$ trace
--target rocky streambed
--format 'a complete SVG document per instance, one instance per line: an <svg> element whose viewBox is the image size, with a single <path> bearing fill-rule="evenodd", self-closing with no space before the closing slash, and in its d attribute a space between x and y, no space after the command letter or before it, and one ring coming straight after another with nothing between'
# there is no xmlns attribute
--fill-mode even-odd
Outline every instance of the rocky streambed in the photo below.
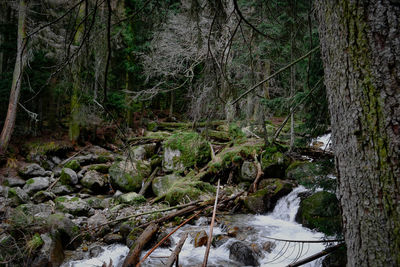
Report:
<svg viewBox="0 0 400 267"><path fill-rule="evenodd" d="M264 147L262 140L246 136L237 129L233 132L226 128L224 138L229 135L230 141L225 143L208 141L201 135L193 131L149 132L143 137L134 139L122 149L111 150L92 145L82 148L74 148L69 145L50 142L31 145L26 150L26 161L3 169L0 190L0 256L2 261L11 263L15 266L59 266L86 259L101 262L110 254L114 263L120 262L119 257L128 251L143 230L140 225L164 216L173 210L164 210L169 207L197 200L207 200L214 197L217 179L221 180L221 195L230 196L240 191L247 191L262 169L262 175L256 192L242 195L228 206L225 212L248 214L231 216L220 214L217 218L217 227L214 233L214 251L210 256L210 264L229 266L248 264L241 259L230 257L228 252L236 247L238 251L245 250L255 257L251 265L264 264L274 258L279 249L265 249L267 241L262 236L274 236L281 231L293 237L295 233L310 233L307 237L320 238L323 234L316 234L294 222L293 207L301 206L296 220L305 226L332 235L340 233L340 215L335 195L331 192L335 179L331 179L332 165L329 157L311 162L300 155L294 156L287 153L284 144ZM184 265L199 260L195 255L204 253L204 246L196 243L196 236L190 236L183 249L181 258ZM292 212L288 219L279 218L277 213L285 214L279 204L284 196L298 199L298 204L289 204ZM187 226L179 231L190 231L207 236L207 219L197 221L197 226ZM182 221L183 217L177 217L172 220L162 224L156 239L161 237L175 225ZM170 239L169 248L162 249L152 256L166 256L179 238L179 232ZM321 187L327 190L314 193L303 188L299 189L298 184L303 184L309 187ZM286 225L285 230L277 230L279 225ZM148 267L156 260L151 258ZM219 128L218 132L224 132L225 128ZM280 246L274 242L271 246Z"/></svg>

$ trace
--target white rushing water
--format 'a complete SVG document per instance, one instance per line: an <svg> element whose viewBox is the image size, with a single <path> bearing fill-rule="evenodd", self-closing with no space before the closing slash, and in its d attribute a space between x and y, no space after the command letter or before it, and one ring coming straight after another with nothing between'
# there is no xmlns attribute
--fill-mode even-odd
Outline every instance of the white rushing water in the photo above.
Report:
<svg viewBox="0 0 400 267"><path fill-rule="evenodd" d="M332 151L332 144L331 137L331 133L330 133L323 135L311 140L310 146L318 147L319 148L323 150L330 151Z"/></svg>
<svg viewBox="0 0 400 267"><path fill-rule="evenodd" d="M288 195L279 200L273 212L265 215L256 215L240 214L228 216L224 216L222 220L229 221L229 224L245 230L235 238L229 238L227 242L217 248L211 248L208 262L208 266L244 266L241 264L229 259L229 248L231 244L239 240L243 241L249 244L257 244L262 254L259 260L261 266L286 266L300 258L304 258L321 251L325 246L321 243L306 244L298 243L288 243L269 239L269 237L281 239L300 240L320 240L325 236L321 233L315 232L303 227L294 221L300 202L299 193L306 191L305 187L299 186ZM108 257L112 257L114 266L121 266L123 260L128 252L127 247L119 245L105 247L106 250L97 259L86 260L71 262L66 267L101 266L103 262L109 262ZM199 265L203 261L205 250L205 246L196 248L193 245L193 238L189 235L179 255L179 263L186 267ZM173 248L158 248L151 255L142 266L163 266L163 263L170 254ZM209 233L209 226L201 219L194 225L186 225L171 236L176 244L183 232L197 232L203 230ZM276 245L271 253L262 250L263 244L268 241L273 241ZM215 227L213 231L213 235L226 234L225 230L220 227ZM304 266L321 266L321 260L317 260Z"/></svg>

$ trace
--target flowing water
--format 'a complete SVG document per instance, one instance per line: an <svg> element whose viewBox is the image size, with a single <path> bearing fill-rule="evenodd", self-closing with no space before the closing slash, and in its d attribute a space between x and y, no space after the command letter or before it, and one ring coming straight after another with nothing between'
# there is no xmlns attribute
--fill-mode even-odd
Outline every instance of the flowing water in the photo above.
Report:
<svg viewBox="0 0 400 267"><path fill-rule="evenodd" d="M217 248L211 248L208 262L208 266L244 266L241 264L229 259L229 248L232 243L239 240L256 247L260 248L260 256L259 261L261 266L285 266L300 258L304 258L325 249L322 243L305 244L299 243L289 243L281 241L275 241L269 238L297 240L320 240L325 236L321 233L315 232L303 227L294 221L300 203L299 193L306 191L305 187L299 186L288 195L279 200L273 212L269 214L263 215L236 214L222 217L221 221L226 222L214 228L213 235L226 234L226 225L234 226L240 229L236 238L229 238L227 242ZM128 252L128 247L120 245L112 245L106 247L104 252L98 257L93 259L70 262L64 265L72 267L101 266L104 261L108 263L111 256L115 266L120 266ZM201 264L204 258L205 246L201 247L195 248L193 244L193 238L189 235L179 255L179 263L185 266L195 266ZM142 266L163 266L163 263L170 254L173 248L158 248L151 255ZM203 230L209 233L209 227L203 218L198 220L195 225L186 225L171 236L176 244L184 231L192 232L197 232ZM273 241L276 247L269 253L263 250L263 244L268 241ZM317 260L304 266L321 266L321 260Z"/></svg>

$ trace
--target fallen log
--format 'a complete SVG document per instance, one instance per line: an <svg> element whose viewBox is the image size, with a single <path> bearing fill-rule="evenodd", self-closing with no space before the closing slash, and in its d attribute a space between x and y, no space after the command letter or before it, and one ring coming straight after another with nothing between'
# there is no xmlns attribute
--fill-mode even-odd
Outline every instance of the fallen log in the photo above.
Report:
<svg viewBox="0 0 400 267"><path fill-rule="evenodd" d="M184 244L186 239L187 239L188 233L184 233L184 234L179 241L174 250L168 259L166 265L165 263L165 267L171 267L176 261L176 266L179 266L178 261L179 254Z"/></svg>
<svg viewBox="0 0 400 267"><path fill-rule="evenodd" d="M208 138L211 138L215 140L220 141L226 142L231 141L231 138L228 132L214 130L210 130L210 129L206 131L201 132L203 133L201 134L205 137L206 134Z"/></svg>
<svg viewBox="0 0 400 267"><path fill-rule="evenodd" d="M325 249L320 252L313 255L304 259L288 265L287 267L294 267L303 265L314 260L324 256L327 255L345 245L342 243L331 247L329 247Z"/></svg>
<svg viewBox="0 0 400 267"><path fill-rule="evenodd" d="M139 263L140 258L140 254L144 246L150 241L154 234L158 231L159 227L157 224L151 223L138 238L135 242L127 257L126 257L122 266L124 267L137 266L135 265Z"/></svg>
<svg viewBox="0 0 400 267"><path fill-rule="evenodd" d="M182 122L158 122L157 125L158 129L177 129L181 128L182 129L186 129L193 128L193 123L191 122L186 122L188 123ZM222 125L226 123L225 121L213 121L209 122L197 122L195 123L195 127L217 126Z"/></svg>

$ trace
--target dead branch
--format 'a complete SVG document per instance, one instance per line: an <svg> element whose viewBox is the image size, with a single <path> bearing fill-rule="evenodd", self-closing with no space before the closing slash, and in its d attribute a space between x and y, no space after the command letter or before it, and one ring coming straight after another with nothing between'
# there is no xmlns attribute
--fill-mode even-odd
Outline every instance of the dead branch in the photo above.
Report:
<svg viewBox="0 0 400 267"><path fill-rule="evenodd" d="M133 250L130 251L123 264L123 267L134 266L138 263L140 258L140 254L143 248L151 239L154 234L158 231L159 227L157 224L151 223L138 238L135 242L133 246Z"/></svg>
<svg viewBox="0 0 400 267"><path fill-rule="evenodd" d="M257 154L256 153L253 155L254 161L256 164L257 169L257 173L256 178L251 186L250 185L249 193L252 193L257 191L258 184L260 179L264 173L263 173L261 165L257 158Z"/></svg>
<svg viewBox="0 0 400 267"><path fill-rule="evenodd" d="M294 267L303 265L314 260L327 255L338 249L344 245L344 243L343 243L330 247L329 247L320 252L313 255L304 259L288 265L287 267Z"/></svg>
<svg viewBox="0 0 400 267"><path fill-rule="evenodd" d="M144 195L147 189L150 185L154 179L157 173L160 168L161 167L156 167L152 174L151 175L144 184L139 192L140 195Z"/></svg>
<svg viewBox="0 0 400 267"><path fill-rule="evenodd" d="M214 224L216 214L218 199L220 183L220 179L218 179L216 196L214 205L212 219L210 225L210 229L208 238L207 243L207 245L205 253L203 262L202 267L206 267L207 265L208 257L210 249L212 238L212 236Z"/></svg>
<svg viewBox="0 0 400 267"><path fill-rule="evenodd" d="M173 252L168 259L166 265L165 263L165 267L171 267L175 261L177 264L177 266L179 266L178 261L178 257L181 250L187 238L188 234L189 233L184 233L184 234L179 241L175 248Z"/></svg>

